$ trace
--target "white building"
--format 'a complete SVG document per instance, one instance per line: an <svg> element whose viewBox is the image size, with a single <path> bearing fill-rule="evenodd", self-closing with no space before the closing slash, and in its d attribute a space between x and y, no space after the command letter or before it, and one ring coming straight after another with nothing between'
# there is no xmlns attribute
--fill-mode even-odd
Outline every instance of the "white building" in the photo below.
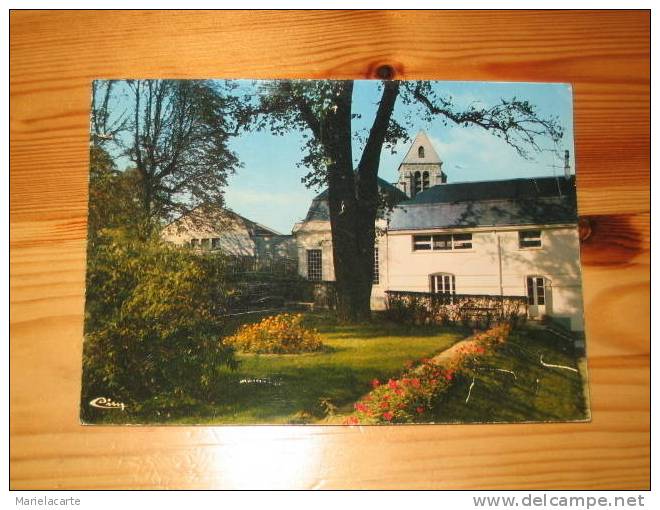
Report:
<svg viewBox="0 0 660 510"><path fill-rule="evenodd" d="M200 206L167 225L161 233L161 238L176 245L188 245L206 251L218 251L230 256L251 258L260 263L266 263L283 259L294 259L296 252L295 244L291 235L283 235L270 228L250 220L229 209L205 206Z"/></svg>
<svg viewBox="0 0 660 510"><path fill-rule="evenodd" d="M380 181L381 190L400 200L387 220L378 220L378 226L386 232L377 239L374 283L372 293L372 309L384 309L387 291L438 292L447 294L528 296L528 315L533 319L548 315L577 331L583 330L583 312L575 185L574 176L551 177L456 183L447 183L441 160L423 130L418 134L399 167L398 191L386 182ZM327 196L325 191L315 198L304 221L295 225L293 232L297 247L299 273L311 280L334 281L331 237Z"/></svg>

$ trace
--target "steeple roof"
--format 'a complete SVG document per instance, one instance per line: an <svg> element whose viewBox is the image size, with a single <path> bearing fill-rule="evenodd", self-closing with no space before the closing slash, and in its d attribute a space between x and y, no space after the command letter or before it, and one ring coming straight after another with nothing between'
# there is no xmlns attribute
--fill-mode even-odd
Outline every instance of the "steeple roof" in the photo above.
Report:
<svg viewBox="0 0 660 510"><path fill-rule="evenodd" d="M428 136L424 130L420 130L416 136L411 146L401 164L438 164L442 162L438 154L432 144ZM423 157L420 157L420 147L423 147Z"/></svg>

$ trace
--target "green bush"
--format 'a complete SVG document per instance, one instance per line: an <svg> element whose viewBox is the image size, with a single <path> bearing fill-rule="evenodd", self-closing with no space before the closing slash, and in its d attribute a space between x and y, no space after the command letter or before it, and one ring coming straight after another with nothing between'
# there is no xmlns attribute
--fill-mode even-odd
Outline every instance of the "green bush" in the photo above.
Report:
<svg viewBox="0 0 660 510"><path fill-rule="evenodd" d="M123 237L117 233L106 233L89 247L83 371L83 417L92 418L93 410L86 405L89 399L101 396L124 402L130 411L154 407L149 400L160 397L160 402L177 401L203 396L211 387L222 365L235 368L233 349L217 339L223 327L226 298L222 266L212 259L198 256L189 250L162 244L158 240L140 241Z"/></svg>

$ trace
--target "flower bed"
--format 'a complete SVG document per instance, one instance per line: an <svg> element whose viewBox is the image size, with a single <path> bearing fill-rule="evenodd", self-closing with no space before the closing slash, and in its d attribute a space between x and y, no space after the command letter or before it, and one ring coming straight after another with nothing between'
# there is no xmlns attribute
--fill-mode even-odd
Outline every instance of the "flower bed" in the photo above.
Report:
<svg viewBox="0 0 660 510"><path fill-rule="evenodd" d="M502 324L478 334L463 342L445 358L440 360L424 359L416 363L409 363L401 377L384 382L374 379L372 383L373 390L353 405L355 410L344 422L349 425L367 424L430 422L428 417L439 398L452 386L455 377L469 371L469 365L479 358L495 349L508 338L511 328L508 324Z"/></svg>
<svg viewBox="0 0 660 510"><path fill-rule="evenodd" d="M306 328L302 325L303 314L280 314L268 317L257 323L244 325L233 335L224 340L225 343L245 352L279 354L293 354L320 351L325 347L317 330Z"/></svg>

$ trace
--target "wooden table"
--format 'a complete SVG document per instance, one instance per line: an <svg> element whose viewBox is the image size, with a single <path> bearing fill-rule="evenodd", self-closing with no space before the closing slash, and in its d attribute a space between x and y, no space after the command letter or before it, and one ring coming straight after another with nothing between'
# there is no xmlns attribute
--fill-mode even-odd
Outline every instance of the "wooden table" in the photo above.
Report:
<svg viewBox="0 0 660 510"><path fill-rule="evenodd" d="M650 484L650 243L650 14L646 12L53 12L26 11L11 13L11 175L10 194L11 354L11 487L16 488L455 488L648 488ZM373 78L381 65L392 65L398 79L558 81L574 83L576 149L580 215L590 220L591 234L583 246L584 284L593 421L575 424L366 427L82 427L78 421L84 293L90 81L94 78L158 77Z"/></svg>

